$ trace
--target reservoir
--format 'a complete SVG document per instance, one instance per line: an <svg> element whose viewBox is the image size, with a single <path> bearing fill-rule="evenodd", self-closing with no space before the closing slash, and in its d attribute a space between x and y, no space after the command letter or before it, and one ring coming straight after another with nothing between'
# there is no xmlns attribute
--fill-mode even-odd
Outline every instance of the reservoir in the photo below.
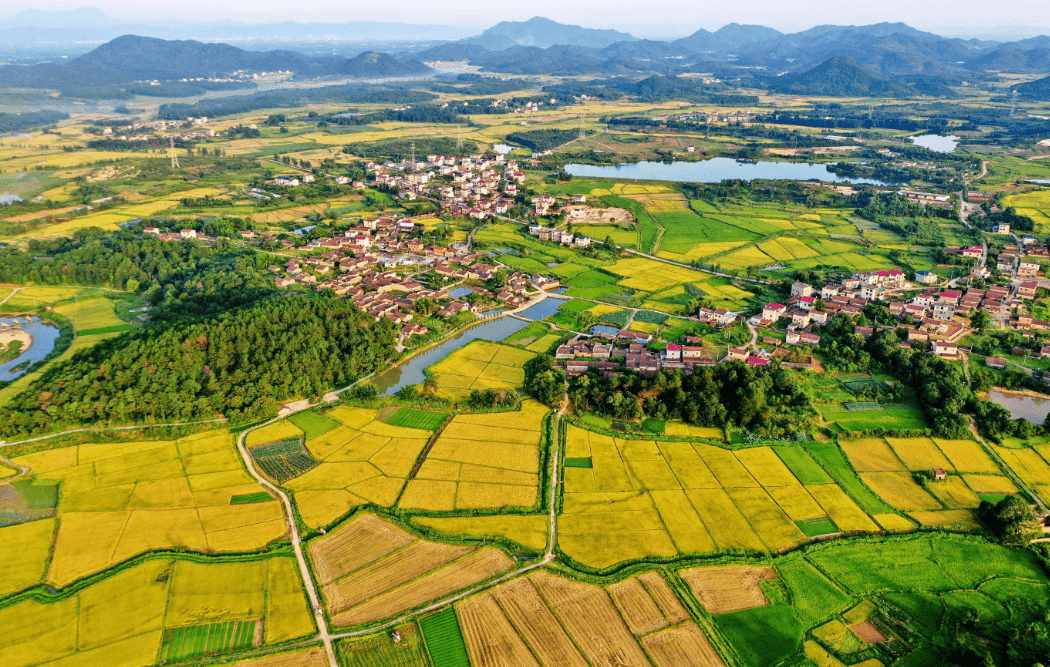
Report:
<svg viewBox="0 0 1050 667"><path fill-rule="evenodd" d="M475 340L484 340L498 342L527 326L529 322L509 316L502 316L476 325L437 345L413 357L406 362L388 370L372 381L382 396L392 395L405 386L423 383L426 377L424 370L443 359L449 354ZM557 312L565 301L555 298L548 298L517 314L529 320L541 320Z"/></svg>
<svg viewBox="0 0 1050 667"><path fill-rule="evenodd" d="M1023 418L1036 425L1043 425L1050 413L1050 397L1040 397L1003 390L991 389L988 393L989 400L1007 409L1014 419Z"/></svg>
<svg viewBox="0 0 1050 667"><path fill-rule="evenodd" d="M828 170L828 163L782 162L759 161L755 162L740 162L734 159L721 157L695 162L654 162L646 161L609 166L567 164L565 170L573 176L596 177L626 180L652 180L694 183L717 183L729 179L749 181L757 179L768 180L815 180L826 182L883 185L879 180L852 178L836 175Z"/></svg>
<svg viewBox="0 0 1050 667"><path fill-rule="evenodd" d="M931 134L908 138L916 145L940 153L951 153L955 151L959 141L959 137L955 136L946 136Z"/></svg>
<svg viewBox="0 0 1050 667"><path fill-rule="evenodd" d="M60 330L56 327L42 323L38 317L32 317L28 323L22 322L19 327L33 338L32 345L23 351L21 355L5 363L0 366L0 382L12 381L25 373L30 366L42 360L54 349ZM10 318L0 318L0 324L8 325L15 324L14 320Z"/></svg>

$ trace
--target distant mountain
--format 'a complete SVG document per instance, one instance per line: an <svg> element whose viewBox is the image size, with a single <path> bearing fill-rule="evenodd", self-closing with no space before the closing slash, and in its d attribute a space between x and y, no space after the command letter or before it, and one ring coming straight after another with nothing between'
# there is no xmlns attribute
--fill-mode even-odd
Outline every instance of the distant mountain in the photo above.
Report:
<svg viewBox="0 0 1050 667"><path fill-rule="evenodd" d="M1042 101L1050 100L1050 76L1030 82L1016 85L1011 88L1026 99Z"/></svg>
<svg viewBox="0 0 1050 667"><path fill-rule="evenodd" d="M743 50L749 50L753 45L772 42L785 36L775 29L757 25L742 25L735 23L731 23L712 33L702 29L687 37L676 40L670 44L691 52L737 53Z"/></svg>
<svg viewBox="0 0 1050 667"><path fill-rule="evenodd" d="M535 17L527 21L521 22L504 21L486 30L480 35L463 41L483 46L491 50L504 50L513 46L531 46L545 48L557 45L566 45L601 49L617 42L632 41L636 39L631 34L609 29L591 29L573 25L562 24L543 17Z"/></svg>
<svg viewBox="0 0 1050 667"><path fill-rule="evenodd" d="M888 97L901 97L915 94L915 90L909 86L886 78L868 71L849 58L837 56L804 73L784 75L774 81L772 87L775 91L788 94L850 97L857 96Z"/></svg>
<svg viewBox="0 0 1050 667"><path fill-rule="evenodd" d="M398 59L386 54L366 52L351 59L332 57L312 58L293 51L254 52L223 44L204 43L191 40L172 41L126 34L83 55L60 64L0 67L0 85L34 88L54 88L69 96L102 98L126 96L131 93L175 97L199 94L207 90L229 89L233 85L204 82L181 82L182 79L221 78L236 72L252 73L290 71L300 78L347 76L368 79L412 76L432 72L430 68L414 58ZM142 81L160 81L165 86L143 87Z"/></svg>
<svg viewBox="0 0 1050 667"><path fill-rule="evenodd" d="M1023 50L1011 48L1002 48L981 56L966 64L968 68L983 71L997 71L1030 73L1045 72L1050 70L1050 47L1039 47Z"/></svg>

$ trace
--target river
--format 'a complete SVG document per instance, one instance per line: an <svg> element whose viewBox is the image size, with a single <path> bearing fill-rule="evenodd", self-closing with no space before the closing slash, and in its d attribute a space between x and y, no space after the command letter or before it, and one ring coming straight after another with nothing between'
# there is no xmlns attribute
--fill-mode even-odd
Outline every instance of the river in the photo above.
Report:
<svg viewBox="0 0 1050 667"><path fill-rule="evenodd" d="M1023 418L1037 425L1043 425L1050 413L1050 397L1041 397L1004 390L993 389L988 391L989 400L1007 409L1014 419Z"/></svg>
<svg viewBox="0 0 1050 667"><path fill-rule="evenodd" d="M24 318L17 318L19 327L30 335L33 340L32 345L16 358L0 365L0 382L7 382L16 379L25 373L31 365L40 361L51 353L60 334L60 330L56 327L42 322L36 317L32 317L30 322L26 323ZM14 318L0 318L0 324L15 324ZM21 367L19 371L12 371L15 367Z"/></svg>
<svg viewBox="0 0 1050 667"><path fill-rule="evenodd" d="M885 185L881 182L870 179L844 177L830 172L827 167L830 163L783 162L760 161L756 162L744 162L722 157L695 162L679 161L669 163L644 161L610 166L568 164L565 168L569 174L576 176L610 178L626 180L650 180L695 183L717 183L729 179L749 181L757 179L770 180L816 180L824 182Z"/></svg>
<svg viewBox="0 0 1050 667"><path fill-rule="evenodd" d="M508 316L503 316L480 323L429 349L412 357L406 362L388 370L372 381L382 396L392 395L405 386L419 384L426 379L425 369L442 360L451 353L475 340L485 340L498 342L527 326L530 322ZM539 321L556 313L566 301L562 299L549 297L519 313L518 317Z"/></svg>

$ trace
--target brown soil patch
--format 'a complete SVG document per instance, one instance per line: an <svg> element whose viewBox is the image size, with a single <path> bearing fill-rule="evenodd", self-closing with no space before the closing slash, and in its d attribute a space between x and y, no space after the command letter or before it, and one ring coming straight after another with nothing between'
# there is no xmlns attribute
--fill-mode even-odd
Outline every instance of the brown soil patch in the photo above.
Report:
<svg viewBox="0 0 1050 667"><path fill-rule="evenodd" d="M760 586L761 581L778 578L776 571L769 567L741 566L727 566L723 567L699 568L680 572L698 598L713 615L743 610L768 605L768 601Z"/></svg>
<svg viewBox="0 0 1050 667"><path fill-rule="evenodd" d="M865 642L871 644L884 642L888 641L888 637L870 621L865 621L856 625L850 627L850 630Z"/></svg>

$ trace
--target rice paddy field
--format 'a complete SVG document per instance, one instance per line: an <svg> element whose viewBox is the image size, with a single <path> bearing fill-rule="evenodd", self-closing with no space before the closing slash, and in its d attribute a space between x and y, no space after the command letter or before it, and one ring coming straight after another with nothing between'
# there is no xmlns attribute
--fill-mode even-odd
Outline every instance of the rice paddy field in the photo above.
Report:
<svg viewBox="0 0 1050 667"><path fill-rule="evenodd" d="M998 501L1004 494L1017 493L1016 487L987 452L976 441L924 438L896 438L889 437L840 440L842 449L861 478L884 502L921 524L935 526L954 525L958 527L977 528L978 524L972 513L983 500ZM930 476L934 469L944 470L947 476L944 480L930 480L922 484L916 479L915 472ZM1004 457L1015 472L1018 466ZM1041 461L1035 450L1025 450Z"/></svg>
<svg viewBox="0 0 1050 667"><path fill-rule="evenodd" d="M547 408L533 401L523 401L520 411L488 414L459 414L452 418L428 451L398 500L398 507L407 510L443 511L535 506L538 500L541 430Z"/></svg>
<svg viewBox="0 0 1050 667"><path fill-rule="evenodd" d="M294 560L286 557L270 557L251 561L203 563L186 560L159 559L145 561L123 569L65 596L54 599L31 597L0 608L0 619L7 630L7 641L0 651L0 660L6 665L21 667L45 663L66 664L150 665L165 660L187 659L286 642L316 632Z"/></svg>
<svg viewBox="0 0 1050 667"><path fill-rule="evenodd" d="M305 423L301 417L298 422L311 430L311 437L289 420L283 420L251 434L249 446L266 441L274 442L301 434L305 441L305 453L318 464L309 467L300 474L283 482L284 486L292 491L297 508L304 522L311 527L322 527L331 524L361 505L370 504L387 507L396 503L417 460L433 433L417 420L417 427L400 426L382 421L378 410L340 406L323 415L312 416Z"/></svg>
<svg viewBox="0 0 1050 667"><path fill-rule="evenodd" d="M355 626L389 617L440 598L511 569L513 561L500 550L490 547L481 548L451 545L422 540L394 524L371 514L361 514L333 531L310 542L308 549L332 622L338 626Z"/></svg>
<svg viewBox="0 0 1050 667"><path fill-rule="evenodd" d="M867 532L880 530L873 518L829 472L801 446L757 447L733 451L709 442L629 440L568 426L565 456L574 462L573 467L566 466L562 512L559 522L559 547L567 556L584 565L602 570L621 561L651 556L668 557L694 553L775 551L807 541L806 525L821 518L837 532Z"/></svg>
<svg viewBox="0 0 1050 667"><path fill-rule="evenodd" d="M528 350L482 340L475 340L451 353L440 361L430 366L428 370L436 379L440 395L457 400L467 398L472 390L519 388L524 384L524 364L536 355Z"/></svg>
<svg viewBox="0 0 1050 667"><path fill-rule="evenodd" d="M61 587L147 551L179 548L209 553L254 551L286 535L281 505L247 474L235 449L233 436L224 431L211 431L178 440L88 444L53 449L14 458L15 463L29 468L35 489L55 484L54 525L46 530L17 525L0 528L0 536L30 533L20 567L5 577L10 590L41 580ZM232 503L233 497L257 494L258 502ZM30 510L35 499L27 498Z"/></svg>
<svg viewBox="0 0 1050 667"><path fill-rule="evenodd" d="M472 664L476 667L494 667L554 665L574 667L648 664L647 653L656 667L670 667L686 664L702 667L721 667L725 664L706 634L694 621L666 580L658 573L648 572L605 587L571 580L543 570L498 586L456 604L455 611Z"/></svg>

